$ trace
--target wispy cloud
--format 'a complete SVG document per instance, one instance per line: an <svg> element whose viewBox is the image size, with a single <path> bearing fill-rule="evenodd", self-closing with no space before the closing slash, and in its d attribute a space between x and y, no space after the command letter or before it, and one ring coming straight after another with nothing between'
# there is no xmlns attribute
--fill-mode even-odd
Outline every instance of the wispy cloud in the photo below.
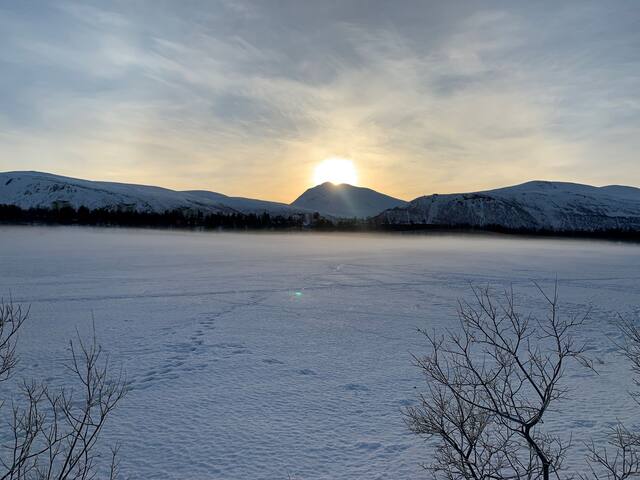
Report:
<svg viewBox="0 0 640 480"><path fill-rule="evenodd" d="M536 178L552 178L597 183L640 183L640 168L636 163L640 109L635 92L640 91L639 33L640 8L623 2L616 8L581 2L550 11L550 5L534 7L497 2L482 9L408 2L397 5L353 2L268 4L232 2L117 4L108 8L95 3L69 3L40 8L0 6L0 68L9 73L0 80L0 169L38 169L79 176L159 184L177 188L208 188L232 194L290 200L310 183L312 166L326 156L341 155L355 159L363 184L406 198L434 191L478 189Z"/></svg>

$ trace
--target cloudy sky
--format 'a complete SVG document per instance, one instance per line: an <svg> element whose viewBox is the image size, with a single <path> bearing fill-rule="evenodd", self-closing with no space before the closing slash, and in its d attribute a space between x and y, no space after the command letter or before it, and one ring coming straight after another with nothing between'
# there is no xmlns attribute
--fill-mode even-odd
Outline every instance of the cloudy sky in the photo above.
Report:
<svg viewBox="0 0 640 480"><path fill-rule="evenodd" d="M39 2L25 0L0 2L0 170L39 170L83 178L153 184L179 189L208 189L229 194L290 201L313 183L313 169L324 157L351 157L359 172L359 183L407 200L426 193L476 190L537 179L574 181L601 185L615 183L640 185L640 2L388 1L205 1Z"/></svg>

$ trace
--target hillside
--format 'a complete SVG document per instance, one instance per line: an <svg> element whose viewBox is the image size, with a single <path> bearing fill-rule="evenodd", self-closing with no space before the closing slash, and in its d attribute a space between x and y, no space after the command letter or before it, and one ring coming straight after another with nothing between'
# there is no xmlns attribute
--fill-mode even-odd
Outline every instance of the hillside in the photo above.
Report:
<svg viewBox="0 0 640 480"><path fill-rule="evenodd" d="M378 223L393 225L427 225L449 227L469 226L482 228L495 227L513 230L580 232L594 232L612 230L640 230L640 189L631 187L619 186L593 187L593 186L562 182L532 181L520 185L481 192L450 194L436 194L417 198L406 205L387 210L376 217Z"/></svg>
<svg viewBox="0 0 640 480"><path fill-rule="evenodd" d="M170 210L197 211L208 213L233 214L265 213L287 216L303 213L301 209L280 203L236 197L229 197L219 193L204 191L176 191L159 187L120 183L83 180L45 173L20 171L0 173L0 204L13 205L26 209L38 207L45 208L68 206L78 209L81 205L90 209L124 210L148 213L160 213Z"/></svg>

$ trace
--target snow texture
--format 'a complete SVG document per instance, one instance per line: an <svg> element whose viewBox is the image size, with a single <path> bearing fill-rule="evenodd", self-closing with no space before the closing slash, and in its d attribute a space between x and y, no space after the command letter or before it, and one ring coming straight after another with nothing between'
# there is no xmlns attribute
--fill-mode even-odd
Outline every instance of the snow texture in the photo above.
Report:
<svg viewBox="0 0 640 480"><path fill-rule="evenodd" d="M229 197L219 193L204 191L176 191L159 187L107 182L90 181L37 172L0 172L0 204L16 205L22 208L42 207L46 208L68 206L76 208L83 206L90 209L129 210L133 211L162 213L168 210L200 211L210 213L234 214L267 213L275 215L290 216L302 213L301 209L280 203L236 197Z"/></svg>
<svg viewBox="0 0 640 480"><path fill-rule="evenodd" d="M565 373L572 396L546 417L544 428L574 439L567 466L583 466L584 441L595 435L596 441L616 419L639 424L638 408L627 395L631 379L627 363L615 352L616 330L611 323L618 312L629 318L639 318L640 252L638 245L596 241L513 238L497 236L258 234L199 233L70 227L21 227L0 227L0 295L31 306L31 316L20 337L20 374L61 385L70 381L61 363L68 356L67 343L77 329L86 336L94 318L98 336L116 366L123 365L132 390L106 426L104 442L122 442L122 471L131 478L255 480L294 479L420 479L429 477L418 465L431 459L431 446L408 432L400 409L412 404L425 388L419 371L412 365L411 353L426 353L426 346L415 327L433 329L456 328L456 298L469 296L469 282L501 288L513 285L521 307L541 314L542 302L531 281L536 280L549 289L558 275L563 315L592 309L588 322L579 332L598 368L599 376L575 367Z"/></svg>
<svg viewBox="0 0 640 480"><path fill-rule="evenodd" d="M290 205L320 213L325 216L343 218L366 218L379 214L385 210L407 204L406 202L380 193L370 189L346 184L335 185L331 182L327 182L307 190Z"/></svg>
<svg viewBox="0 0 640 480"><path fill-rule="evenodd" d="M423 196L414 200L407 205L384 212L378 217L380 221L393 224L414 224L448 226L469 226L478 227L497 226L510 229L567 231L592 231L621 229L640 230L640 188L617 186L596 187L571 183L534 181L515 186L482 192Z"/></svg>

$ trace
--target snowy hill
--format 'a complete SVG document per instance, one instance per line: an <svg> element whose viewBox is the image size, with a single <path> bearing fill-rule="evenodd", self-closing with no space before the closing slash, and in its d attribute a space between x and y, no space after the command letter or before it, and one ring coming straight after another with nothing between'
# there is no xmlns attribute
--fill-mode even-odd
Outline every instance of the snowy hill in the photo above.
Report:
<svg viewBox="0 0 640 480"><path fill-rule="evenodd" d="M280 203L226 196L215 192L199 191L176 191L159 187L119 183L82 180L45 173L35 172L0 172L0 204L15 205L25 209L36 207L48 208L52 207L70 206L76 208L83 206L90 209L129 210L133 211L161 213L168 210L181 210L228 214L239 213L267 213L286 216L302 213L301 209Z"/></svg>
<svg viewBox="0 0 640 480"><path fill-rule="evenodd" d="M640 189L622 186L595 187L587 185L560 182L532 181L521 185L480 192L423 196L412 201L405 206L394 208L380 214L376 219L381 223L400 225L416 224L421 225L489 227L512 229L593 232L607 230L640 230Z"/></svg>
<svg viewBox="0 0 640 480"><path fill-rule="evenodd" d="M405 201L382 194L370 189L344 184L337 185L327 182L307 190L290 205L314 211L327 216L350 218L365 218L373 216L387 209L405 205Z"/></svg>

